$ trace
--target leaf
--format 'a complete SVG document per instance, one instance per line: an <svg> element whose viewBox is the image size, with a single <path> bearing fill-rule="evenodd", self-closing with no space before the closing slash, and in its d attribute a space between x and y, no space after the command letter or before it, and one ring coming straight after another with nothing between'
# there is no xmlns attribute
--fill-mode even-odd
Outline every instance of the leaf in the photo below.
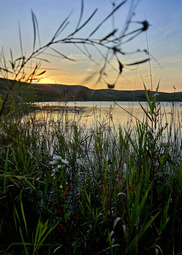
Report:
<svg viewBox="0 0 182 255"><path fill-rule="evenodd" d="M146 115L150 120L151 122L152 120L152 119L148 113L139 101L138 102L139 104Z"/></svg>
<svg viewBox="0 0 182 255"><path fill-rule="evenodd" d="M115 86L115 84L107 84L107 85L109 89L113 89Z"/></svg>
<svg viewBox="0 0 182 255"><path fill-rule="evenodd" d="M123 64L118 60L120 59L117 59L119 64L119 74L121 74L123 70L123 66L124 68Z"/></svg>
<svg viewBox="0 0 182 255"><path fill-rule="evenodd" d="M128 111L116 102L114 101L115 106L116 105L127 113L131 116L135 118L135 119L141 123L143 122L141 121L134 115Z"/></svg>
<svg viewBox="0 0 182 255"><path fill-rule="evenodd" d="M62 57L71 61L76 61L74 59L70 58L58 51L51 47L50 48L51 50L62 56Z"/></svg>
<svg viewBox="0 0 182 255"><path fill-rule="evenodd" d="M135 245L135 244L142 236L151 225L156 218L159 214L161 211L159 211L156 215L149 220L140 230L133 240L131 242L126 249L125 254L127 254Z"/></svg>
<svg viewBox="0 0 182 255"><path fill-rule="evenodd" d="M9 71L9 70L4 68L0 68L0 72L1 70L5 72L13 74L12 73L14 72Z"/></svg>
<svg viewBox="0 0 182 255"><path fill-rule="evenodd" d="M125 65L129 66L136 65L144 63L150 60L150 58L148 58L146 59L132 63L128 64Z"/></svg>
<svg viewBox="0 0 182 255"><path fill-rule="evenodd" d="M82 19L84 7L84 0L81 0L81 10L79 19L78 23L76 27L76 31L78 29Z"/></svg>
<svg viewBox="0 0 182 255"><path fill-rule="evenodd" d="M85 22L86 23L82 23L84 24L72 33L68 36L70 37L73 36L75 34L83 28L93 17L97 11L99 9L95 9L95 10L91 15Z"/></svg>
<svg viewBox="0 0 182 255"><path fill-rule="evenodd" d="M23 55L23 48L21 34L21 30L20 23L18 21L19 27L19 34L20 46L22 57Z"/></svg>
<svg viewBox="0 0 182 255"><path fill-rule="evenodd" d="M144 20L146 21L141 22L141 23L143 26L142 31L146 31L148 29L149 25L148 21Z"/></svg>
<svg viewBox="0 0 182 255"><path fill-rule="evenodd" d="M89 36L90 37L101 27L104 22L105 24L105 21L109 19L121 6L127 2L126 0L122 2L117 6L116 6L110 14L96 27Z"/></svg>
<svg viewBox="0 0 182 255"><path fill-rule="evenodd" d="M36 75L38 76L43 75L46 71L47 70L45 70L40 73Z"/></svg>
<svg viewBox="0 0 182 255"><path fill-rule="evenodd" d="M68 18L71 16L71 12L67 17L61 24L54 35L51 41L52 43L55 39L55 38L59 36L59 35L69 23L68 21L67 23Z"/></svg>
<svg viewBox="0 0 182 255"><path fill-rule="evenodd" d="M50 63L50 61L46 59L35 57L37 59L41 61L43 61L49 63Z"/></svg>
<svg viewBox="0 0 182 255"><path fill-rule="evenodd" d="M117 31L117 29L114 29L114 30L102 39L99 41L99 45L100 44L104 41L108 39L110 37L114 35Z"/></svg>
<svg viewBox="0 0 182 255"><path fill-rule="evenodd" d="M114 232L116 227L118 223L118 222L122 220L120 217L118 217L114 220L113 227Z"/></svg>
<svg viewBox="0 0 182 255"><path fill-rule="evenodd" d="M11 61L14 62L13 60L13 56L12 49L10 49L10 51Z"/></svg>
<svg viewBox="0 0 182 255"><path fill-rule="evenodd" d="M33 52L35 49L36 41L37 35L39 39L39 43L40 45L40 40L39 31L38 22L36 16L32 10L31 9L32 19L34 33L33 48Z"/></svg>
<svg viewBox="0 0 182 255"><path fill-rule="evenodd" d="M20 201L20 205L23 219L24 224L26 232L26 236L28 232L28 231L26 219L23 205L22 198Z"/></svg>
<svg viewBox="0 0 182 255"><path fill-rule="evenodd" d="M22 240L23 247L24 245L25 255L28 255L27 243L25 242L23 234L21 229L21 225L19 228L20 235Z"/></svg>
<svg viewBox="0 0 182 255"><path fill-rule="evenodd" d="M38 196L39 194L34 186L32 185L30 181L25 178L23 178L23 180L27 185L28 187L32 189L32 191L34 191ZM40 182L40 181L39 180L39 182ZM43 183L43 182L42 181L42 183Z"/></svg>

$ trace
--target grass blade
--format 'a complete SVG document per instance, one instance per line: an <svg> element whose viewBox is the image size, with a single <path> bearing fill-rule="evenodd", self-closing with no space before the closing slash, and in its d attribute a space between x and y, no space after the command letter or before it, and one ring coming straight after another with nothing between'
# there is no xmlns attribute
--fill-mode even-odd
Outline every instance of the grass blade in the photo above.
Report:
<svg viewBox="0 0 182 255"><path fill-rule="evenodd" d="M40 38L39 29L38 22L36 16L32 10L31 11L32 18L33 28L34 35L33 46L33 50L34 52L37 38L38 35L39 44L40 46Z"/></svg>
<svg viewBox="0 0 182 255"><path fill-rule="evenodd" d="M20 46L21 54L23 57L23 47L21 33L21 29L20 24L18 21L19 29L19 34Z"/></svg>
<svg viewBox="0 0 182 255"><path fill-rule="evenodd" d="M20 200L21 213L22 213L23 220L26 232L26 236L28 233L28 231L26 219L24 209L22 200Z"/></svg>
<svg viewBox="0 0 182 255"><path fill-rule="evenodd" d="M151 225L156 218L159 214L161 211L159 211L156 215L149 220L148 223L146 223L144 227L142 227L138 233L128 246L126 249L125 254L127 254L135 245L135 244L143 235Z"/></svg>
<svg viewBox="0 0 182 255"><path fill-rule="evenodd" d="M76 27L76 31L79 27L80 23L82 19L84 8L84 0L81 0L81 10L80 15L77 26Z"/></svg>
<svg viewBox="0 0 182 255"><path fill-rule="evenodd" d="M136 65L144 63L150 60L150 58L148 58L146 59L132 63L128 64L125 65L129 66Z"/></svg>
<svg viewBox="0 0 182 255"><path fill-rule="evenodd" d="M70 37L74 35L84 27L93 17L97 11L99 9L95 9L94 11L90 16L83 24L82 26L81 26L76 30L67 37Z"/></svg>
<svg viewBox="0 0 182 255"><path fill-rule="evenodd" d="M121 6L127 2L128 1L124 1L121 3L113 9L113 11L100 23L92 32L89 36L90 37L105 23L105 21L109 19Z"/></svg>

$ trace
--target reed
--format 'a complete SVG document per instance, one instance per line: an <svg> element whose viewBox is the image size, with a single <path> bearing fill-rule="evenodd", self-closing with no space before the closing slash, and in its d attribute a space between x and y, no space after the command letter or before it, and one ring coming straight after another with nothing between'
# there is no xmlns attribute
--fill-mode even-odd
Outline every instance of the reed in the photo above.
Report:
<svg viewBox="0 0 182 255"><path fill-rule="evenodd" d="M181 227L181 196L182 180L181 171L182 167L180 149L176 150L175 138L171 144L171 137L164 143L161 138L165 128L172 129L173 121L167 126L161 126L159 115L160 105L157 101L157 97L150 98L146 89L146 97L148 101L149 111L144 110L146 117L143 123L137 122L136 128L132 130L124 130L121 126L118 132L108 132L107 126L103 124L87 131L74 122L65 125L51 121L41 125L35 121L33 114L30 121L24 123L19 120L10 121L4 125L0 139L4 139L0 151L0 180L1 184L0 199L1 214L0 251L10 254L16 253L35 254L86 254L177 254L181 249L182 234ZM180 131L173 135L178 136Z"/></svg>
<svg viewBox="0 0 182 255"><path fill-rule="evenodd" d="M143 32L147 30L149 25L147 21L140 22L140 27L132 31L128 30L135 10L131 8L123 33L118 33L114 30L102 38L94 40L93 36L105 22L117 12L127 1L120 2L102 22L96 26L86 38L77 38L77 34L94 17L96 10L82 23L84 3L81 0L81 11L76 29L64 38L60 38L62 31L67 27L69 16L63 21L47 45L36 48L39 31L36 16L32 11L32 19L34 31L33 50L29 56L24 56L20 28L19 32L21 51L21 57L15 60L10 50L10 61L5 61L5 56L1 52L0 72L7 80L7 85L0 98L0 233L0 253L5 254L139 254L180 254L182 247L182 224L181 216L182 198L181 124L175 126L173 120L164 126L160 112L161 106L157 99L158 85L154 97L150 97L144 83L145 94L148 105L148 111L141 105L145 115L143 122L136 119L136 128L123 129L121 125L118 132L114 127L108 129L107 123L99 123L93 128L87 130L77 122L69 120L69 113L63 108L61 120L57 122L53 120L37 121L33 113L29 114L27 120L24 115L23 93L20 101L16 90L22 91L26 84L39 79L44 72L39 72L40 64L36 62L33 71L27 74L24 69L28 63L49 48L62 57L69 59L61 52L57 52L52 46L61 43L72 43L78 47L83 46L80 51L90 58L87 47L94 46L99 53L103 60L103 64L97 73L98 81L103 80L111 89L115 86L125 66L136 65L149 61L150 54L145 50L147 58L123 65L119 59L123 53L120 49L123 41L128 42ZM107 83L105 73L112 57L117 64L116 78L112 84ZM162 135L166 129L169 135L167 140L163 142ZM107 51L106 56L99 50L101 46ZM110 117L106 120L112 125ZM11 73L12 80L7 79ZM172 117L174 112L172 108Z"/></svg>

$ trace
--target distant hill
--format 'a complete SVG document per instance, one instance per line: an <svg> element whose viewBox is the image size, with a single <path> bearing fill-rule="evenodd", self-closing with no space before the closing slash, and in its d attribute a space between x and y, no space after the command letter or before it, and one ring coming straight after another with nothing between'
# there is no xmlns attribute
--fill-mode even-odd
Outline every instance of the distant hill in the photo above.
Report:
<svg viewBox="0 0 182 255"><path fill-rule="evenodd" d="M140 90L130 91L123 90L101 89L97 90L86 88L88 87L77 85L70 85L48 84L33 84L26 89L22 92L26 95L34 95L34 100L43 102L54 101L134 101L146 101L145 93L144 90ZM182 92L170 93L163 92L159 92L158 100L163 101L182 101ZM7 81L1 78L0 79L0 94L2 94L7 86ZM149 93L154 94L154 91ZM24 85L22 82L21 86L23 86Z"/></svg>

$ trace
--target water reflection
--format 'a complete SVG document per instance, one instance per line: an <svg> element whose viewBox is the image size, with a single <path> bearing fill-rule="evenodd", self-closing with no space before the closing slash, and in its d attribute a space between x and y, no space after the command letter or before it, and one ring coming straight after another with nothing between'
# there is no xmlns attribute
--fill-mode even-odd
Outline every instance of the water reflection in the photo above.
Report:
<svg viewBox="0 0 182 255"><path fill-rule="evenodd" d="M42 106L42 111L37 111L35 117L37 122L45 121L50 122L60 122L70 126L74 122L81 126L89 129L95 127L99 124L102 124L106 126L111 126L117 131L120 126L126 128L133 128L136 124L136 119L145 122L146 115L142 109L138 102L116 102L116 104L113 102L70 102L66 103L60 102L54 102L48 103L37 103L41 108ZM163 126L167 123L172 123L177 128L181 128L182 118L182 105L178 102L176 103L162 102L159 117L159 121ZM146 102L142 102L142 106L148 111L148 107Z"/></svg>
<svg viewBox="0 0 182 255"><path fill-rule="evenodd" d="M120 126L124 130L130 130L132 137L137 138L136 128L137 124L136 118L143 123L146 124L146 115L142 109L138 102L116 102L117 106L114 102L71 102L65 103L56 102L52 103L37 103L41 109L26 116L22 120L23 124L29 122L29 131L32 136L39 137L39 144L42 140L46 143L46 147L50 151L49 154L53 155L53 145L58 144L62 139L61 135L70 142L75 138L75 123L79 130L79 135L83 136L83 139L90 136L90 131L92 131L96 128L100 128L99 131L109 136L111 140L116 135L117 137ZM167 128L163 131L161 133L160 141L164 142L168 142L180 150L182 147L182 105L179 103L170 103L162 102L158 118L158 131L154 133L154 137L158 136L157 132L168 123ZM142 105L147 113L149 109L146 102L142 102Z"/></svg>

